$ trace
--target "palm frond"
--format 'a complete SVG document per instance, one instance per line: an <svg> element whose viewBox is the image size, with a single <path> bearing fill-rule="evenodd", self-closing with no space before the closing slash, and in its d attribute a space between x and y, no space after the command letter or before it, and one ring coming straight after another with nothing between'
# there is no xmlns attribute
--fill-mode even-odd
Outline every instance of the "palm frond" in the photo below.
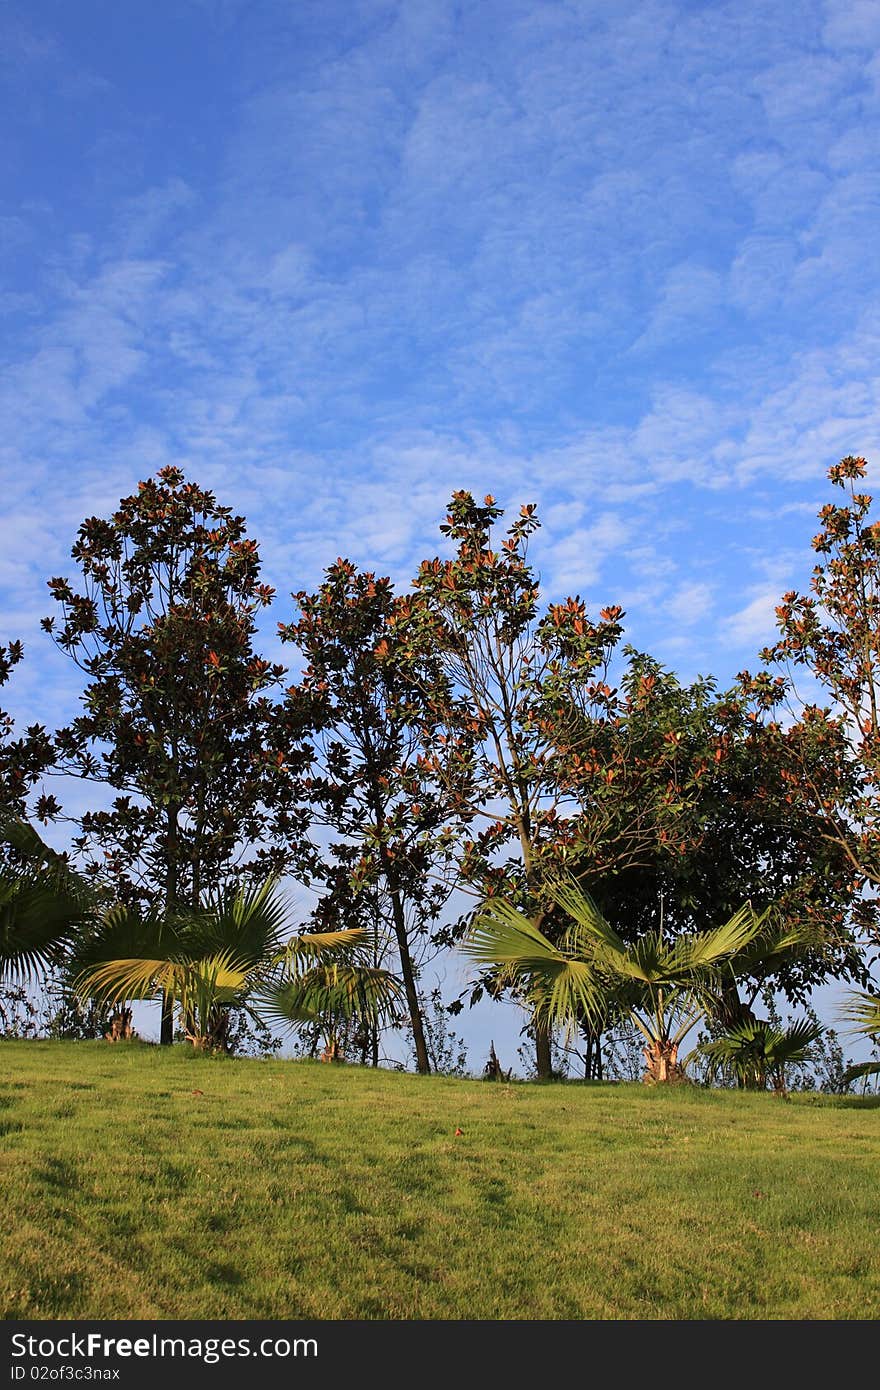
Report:
<svg viewBox="0 0 880 1390"><path fill-rule="evenodd" d="M183 964L159 958L139 957L132 958L120 957L82 971L75 977L72 985L80 998L96 998L108 1004L116 1004L128 1000L142 1000L155 998L159 992L164 991L178 998L187 967Z"/></svg>
<svg viewBox="0 0 880 1390"><path fill-rule="evenodd" d="M761 931L764 919L753 911L750 903L742 905L725 924L717 928L677 938L670 948L668 955L670 974L683 976L718 965L736 956L748 948L756 939Z"/></svg>
<svg viewBox="0 0 880 1390"><path fill-rule="evenodd" d="M185 991L210 991L217 1004L231 1004L237 1002L244 990L248 987L252 973L250 963L231 952L222 952L215 956L187 963L177 967L181 974Z"/></svg>
<svg viewBox="0 0 880 1390"><path fill-rule="evenodd" d="M614 998L615 986L608 976L598 971L593 964L581 959L562 957L554 962L546 962L540 970L533 973L527 985L527 997L533 1008L537 1018L551 1025L560 1025L570 1028L585 1020L591 1027L599 1027L606 1018Z"/></svg>
<svg viewBox="0 0 880 1390"><path fill-rule="evenodd" d="M330 1015L348 1018L358 1017L375 1024L393 1014L403 995L402 983L390 972L374 967L344 963L316 964L304 974L255 996L254 1005L257 1011L277 1025L288 1026L298 1023L315 1021Z"/></svg>
<svg viewBox="0 0 880 1390"><path fill-rule="evenodd" d="M571 1024L581 1015L593 1020L607 1013L608 987L592 962L578 958L553 945L530 919L506 901L493 899L486 902L474 919L461 948L474 962L495 967L503 981L520 984L537 1015L550 1021Z"/></svg>
<svg viewBox="0 0 880 1390"><path fill-rule="evenodd" d="M843 1017L853 1025L852 1032L869 1036L880 1035L880 997L866 992L850 995L841 1011Z"/></svg>
<svg viewBox="0 0 880 1390"><path fill-rule="evenodd" d="M348 957L365 941L365 931L359 928L337 930L303 934L291 937L275 958L275 964L280 965L286 973L294 977L300 976L313 967L315 963L328 956Z"/></svg>
<svg viewBox="0 0 880 1390"><path fill-rule="evenodd" d="M880 1061L869 1061L851 1065L844 1073L843 1079L846 1085L859 1078L875 1075L880 1075Z"/></svg>
<svg viewBox="0 0 880 1390"><path fill-rule="evenodd" d="M614 971L626 980L648 984L672 985L674 972L670 969L670 949L658 932L646 932L633 943L621 949L605 946L602 950L602 957Z"/></svg>
<svg viewBox="0 0 880 1390"><path fill-rule="evenodd" d="M255 965L283 952L290 933L291 907L280 892L277 879L270 879L255 885L234 885L210 898L201 911L182 914L192 954L206 956L229 949L234 951L241 960L246 960Z"/></svg>
<svg viewBox="0 0 880 1390"><path fill-rule="evenodd" d="M732 965L737 976L749 975L765 977L773 973L778 966L800 956L807 950L820 944L821 935L816 927L806 922L790 925L777 926L772 922L769 913L765 912L761 918L762 926L752 941L739 950Z"/></svg>
<svg viewBox="0 0 880 1390"><path fill-rule="evenodd" d="M53 871L42 870L4 870L0 871L0 973L25 979L61 959L89 909L79 894L60 886Z"/></svg>
<svg viewBox="0 0 880 1390"><path fill-rule="evenodd" d="M92 968L117 959L143 958L158 959L183 959L187 951L186 924L157 913L142 913L132 906L116 904L99 915L91 918L77 940L71 955L70 966L72 974L80 974Z"/></svg>
<svg viewBox="0 0 880 1390"><path fill-rule="evenodd" d="M546 938L529 918L506 900L494 898L486 901L473 920L461 948L466 955L477 963L500 966L513 965L526 971L542 963L564 959L563 953Z"/></svg>
<svg viewBox="0 0 880 1390"><path fill-rule="evenodd" d="M583 890L572 877L547 882L547 894L573 921L575 928L570 944L573 950L580 949L587 943L598 944L615 952L626 953L626 945L607 921L590 895Z"/></svg>
<svg viewBox="0 0 880 1390"><path fill-rule="evenodd" d="M700 1056L707 1060L710 1078L728 1074L746 1086L765 1086L769 1075L781 1075L784 1066L805 1060L808 1049L825 1031L822 1026L807 1019L799 1020L785 1029L776 1028L766 1020L751 1019L731 1029L723 1036L701 1044L689 1058Z"/></svg>

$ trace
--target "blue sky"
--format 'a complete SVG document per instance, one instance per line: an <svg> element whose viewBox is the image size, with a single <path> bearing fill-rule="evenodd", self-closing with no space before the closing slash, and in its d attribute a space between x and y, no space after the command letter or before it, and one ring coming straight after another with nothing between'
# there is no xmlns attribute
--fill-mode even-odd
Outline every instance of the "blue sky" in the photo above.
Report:
<svg viewBox="0 0 880 1390"><path fill-rule="evenodd" d="M806 586L826 467L851 451L879 461L880 8L870 0L783 5L491 0L469 5L437 0L157 0L148 6L116 0L6 0L0 6L0 234L2 519L0 641L21 636L28 650L3 703L30 719L60 724L75 708L75 675L39 632L49 575L72 572L68 549L85 514L104 514L143 477L172 461L248 518L280 596L270 621L290 616L289 590L314 584L338 553L407 582L420 558L440 548L436 527L451 489L469 487L512 506L535 500L545 524L531 551L551 595L578 590L594 611L609 601L625 606L629 638L687 677L710 670L725 684L773 635L773 608L783 589Z"/></svg>

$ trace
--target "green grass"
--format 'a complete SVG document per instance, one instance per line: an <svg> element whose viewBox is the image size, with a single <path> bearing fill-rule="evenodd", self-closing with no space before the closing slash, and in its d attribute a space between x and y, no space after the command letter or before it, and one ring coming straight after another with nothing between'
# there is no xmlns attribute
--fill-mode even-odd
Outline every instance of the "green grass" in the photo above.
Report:
<svg viewBox="0 0 880 1390"><path fill-rule="evenodd" d="M618 1086L492 1084L286 1061L226 1061L136 1044L0 1042L0 1185L4 1203L0 1304L4 1318L541 1319L874 1319L880 1316L880 1110L869 1100L798 1096L784 1103L768 1095Z"/></svg>

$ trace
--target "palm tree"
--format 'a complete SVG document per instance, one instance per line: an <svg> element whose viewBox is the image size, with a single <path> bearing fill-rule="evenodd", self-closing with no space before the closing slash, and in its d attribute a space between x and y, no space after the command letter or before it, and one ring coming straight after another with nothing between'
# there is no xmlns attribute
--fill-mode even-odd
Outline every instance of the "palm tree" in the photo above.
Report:
<svg viewBox="0 0 880 1390"><path fill-rule="evenodd" d="M845 1016L853 1025L853 1032L869 1037L875 1043L880 1042L880 996L863 992L851 996L844 1010ZM880 1074L880 1061L869 1061L852 1065L846 1071L844 1079L847 1083L859 1078Z"/></svg>
<svg viewBox="0 0 880 1390"><path fill-rule="evenodd" d="M324 1042L323 1058L336 1061L344 1059L344 1035L349 1024L356 1020L362 1028L371 1031L395 1016L402 997L402 984L391 972L362 962L359 958L366 943L358 942L341 957L328 962L317 962L297 977L288 979L263 992L254 1001L257 1012L268 1021L285 1028L304 1023L317 1025Z"/></svg>
<svg viewBox="0 0 880 1390"><path fill-rule="evenodd" d="M496 967L502 982L519 985L537 1020L571 1028L583 1020L596 1026L615 1008L629 1017L645 1041L646 1081L665 1082L684 1076L678 1057L679 1046L701 1017L712 1010L723 982L736 972L738 958L753 959L753 947L763 937L768 950L780 951L784 940L791 948L800 940L795 932L770 932L766 913L757 914L747 902L720 928L666 940L661 927L628 946L616 933L590 898L571 880L548 886L548 895L572 919L558 946L547 939L530 919L506 901L488 898L477 915L462 948L475 962Z"/></svg>
<svg viewBox="0 0 880 1390"><path fill-rule="evenodd" d="M167 995L175 1002L186 1038L199 1050L229 1050L229 1012L232 1007L251 1008L251 997L284 987L318 1003L328 960L350 952L363 935L361 928L291 936L288 907L279 894L276 881L270 880L257 887L229 889L210 900L205 910L169 917L153 914L145 916L119 905L109 911L80 942L73 962L77 992L112 1004Z"/></svg>
<svg viewBox="0 0 880 1390"><path fill-rule="evenodd" d="M823 1026L808 1020L800 1020L786 1029L775 1028L767 1020L751 1019L731 1029L722 1036L700 1045L691 1056L701 1056L708 1060L708 1073L710 1080L725 1075L732 1077L741 1088L765 1090L769 1082L777 1096L786 1096L786 1066L805 1060L809 1048L824 1032Z"/></svg>

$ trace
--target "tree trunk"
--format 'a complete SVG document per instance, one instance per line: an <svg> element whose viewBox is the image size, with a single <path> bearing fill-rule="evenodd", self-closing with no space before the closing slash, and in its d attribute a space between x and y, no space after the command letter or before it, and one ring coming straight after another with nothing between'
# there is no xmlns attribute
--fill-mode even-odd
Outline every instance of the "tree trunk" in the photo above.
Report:
<svg viewBox="0 0 880 1390"><path fill-rule="evenodd" d="M719 1024L723 1030L728 1031L742 1024L755 1021L755 1016L751 1008L741 1000L735 983L723 982L716 996L712 1013L713 1020Z"/></svg>
<svg viewBox="0 0 880 1390"><path fill-rule="evenodd" d="M412 1028L417 1070L420 1074L430 1074L431 1069L409 944L405 917L394 864L389 855L385 844L379 843L380 861L391 899L394 930L397 943L409 1014ZM381 807L377 805L375 809L377 820L377 826L381 827L383 818Z"/></svg>
<svg viewBox="0 0 880 1390"><path fill-rule="evenodd" d="M582 1031L585 1042L584 1067L584 1080L603 1080L603 1064L601 1043L602 1035L601 1031L594 1031L584 1026Z"/></svg>
<svg viewBox="0 0 880 1390"><path fill-rule="evenodd" d="M553 1080L550 1030L545 1024L537 1023L535 1034L537 1079L545 1081Z"/></svg>
<svg viewBox="0 0 880 1390"><path fill-rule="evenodd" d="M173 998L167 991L163 991L161 1005L160 1045L170 1045L173 1041L174 1022L173 1011Z"/></svg>
<svg viewBox="0 0 880 1390"><path fill-rule="evenodd" d="M404 913L398 892L395 887L391 892L392 912L409 1014L412 1027L417 1070L421 1074L430 1074L431 1069L425 1036L421 1011L410 952Z"/></svg>
<svg viewBox="0 0 880 1390"><path fill-rule="evenodd" d="M165 907L166 914L170 916L177 904L178 807L174 804L169 804L166 814L167 838L167 861ZM167 991L163 991L161 1009L160 1044L164 1046L172 1044L174 1027L173 1010L174 999Z"/></svg>
<svg viewBox="0 0 880 1390"><path fill-rule="evenodd" d="M646 1069L643 1075L643 1082L650 1084L663 1084L683 1081L685 1077L683 1066L678 1062L678 1049L674 1044L655 1039L643 1052L646 1064Z"/></svg>

